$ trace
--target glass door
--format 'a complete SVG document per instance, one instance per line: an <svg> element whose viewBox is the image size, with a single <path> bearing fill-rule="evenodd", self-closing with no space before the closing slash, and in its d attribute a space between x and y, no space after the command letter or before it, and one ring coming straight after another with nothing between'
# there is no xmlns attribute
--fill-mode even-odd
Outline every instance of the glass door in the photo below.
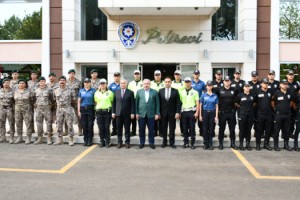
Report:
<svg viewBox="0 0 300 200"><path fill-rule="evenodd" d="M141 72L141 68L139 64L123 64L121 70L122 72L121 73L123 77L123 78L127 80L127 82L129 82L133 80L133 74L134 70L140 70Z"/></svg>
<svg viewBox="0 0 300 200"><path fill-rule="evenodd" d="M195 64L180 64L180 69L179 69L181 72L181 76L182 80L186 77L191 77L191 78L193 77L193 73L194 71L197 67L197 65Z"/></svg>

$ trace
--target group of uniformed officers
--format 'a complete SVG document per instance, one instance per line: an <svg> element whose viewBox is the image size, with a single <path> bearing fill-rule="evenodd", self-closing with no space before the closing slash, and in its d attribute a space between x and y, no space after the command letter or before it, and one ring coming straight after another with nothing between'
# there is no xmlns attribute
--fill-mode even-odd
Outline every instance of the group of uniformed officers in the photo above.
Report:
<svg viewBox="0 0 300 200"><path fill-rule="evenodd" d="M154 137L159 135L163 138L162 149L169 144L172 148L176 148L175 137L176 120L180 121L180 132L184 139L183 148L195 149L196 131L196 124L198 124L199 132L203 138L205 150L213 150L213 138L215 134L215 125L219 125L218 139L219 143L218 148L222 151L225 134L226 122L229 128L230 148L245 150L252 150L250 144L252 127L256 141L255 150L261 150L262 147L268 150L280 151L279 144L279 132L284 142L284 149L299 151L298 140L300 129L300 83L294 80L294 70L289 70L284 80L278 81L274 80L275 72L270 70L267 77L259 80L257 71L251 72L251 81L240 80L241 73L239 69L235 70L233 80L228 75L223 80L222 70L216 70L215 79L206 83L200 80L200 70L193 71L193 78L187 76L182 81L180 70L175 70L174 77L166 77L163 81L161 71L157 70L154 73L154 80L145 79L141 80L140 70L133 71L134 80L128 83L119 72L114 72L114 82L108 85L106 79L99 79L96 69L91 70L91 78L85 78L82 87L81 82L75 78L75 70L71 69L68 73L69 77L61 76L56 83L56 73L50 73L48 84L43 76L39 78L36 71L31 71L31 81L26 81L18 77L18 71L13 71L11 79L3 78L0 93L0 142L6 142L6 132L10 135L9 143L16 144L23 142L23 122L25 122L27 138L24 144L30 144L32 134L36 132L38 137L34 144L43 144L43 134L47 135L47 144L51 145L53 132L52 124L56 121L58 137L54 145L63 145L63 136L69 134L69 146L74 146L74 134L73 123L78 123L79 136L83 134L84 146L91 146L93 142L95 118L98 126L101 147L111 147L110 135L117 135L118 140L117 148L123 148L123 128L125 132L125 147L130 149L130 137L136 135L137 120L139 124L140 149L145 147L145 128L148 127L149 148L155 149L155 141ZM238 120L239 128L239 144L236 145L235 127ZM289 138L295 139L293 147L289 146ZM270 137L272 137L275 145L271 148ZM43 130L44 120L47 125L47 130ZM6 119L9 125L9 131L6 130ZM18 138L14 140L15 128ZM111 121L113 126L111 133L110 128ZM263 146L260 142L264 139Z"/></svg>

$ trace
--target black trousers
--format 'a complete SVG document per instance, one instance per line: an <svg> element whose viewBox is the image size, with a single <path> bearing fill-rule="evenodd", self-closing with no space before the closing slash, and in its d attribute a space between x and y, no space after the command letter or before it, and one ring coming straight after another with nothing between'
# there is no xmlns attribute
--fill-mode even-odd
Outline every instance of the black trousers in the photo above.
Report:
<svg viewBox="0 0 300 200"><path fill-rule="evenodd" d="M260 142L261 140L261 138L264 134L265 132L265 138L264 142L267 143L269 142L270 137L272 129L272 126L274 126L272 114L271 112L267 113L263 113L257 112L257 127L256 138L256 142Z"/></svg>
<svg viewBox="0 0 300 200"><path fill-rule="evenodd" d="M294 132L295 128L295 121L297 116L297 112L293 109L291 107L290 113L291 111L291 119L290 123L289 136L292 136Z"/></svg>
<svg viewBox="0 0 300 200"><path fill-rule="evenodd" d="M254 121L254 110L252 111L244 110L240 110L242 111L238 112L239 130L239 139L241 144L245 138L247 142L250 142L251 138L251 131Z"/></svg>
<svg viewBox="0 0 300 200"><path fill-rule="evenodd" d="M118 131L117 122L116 124L116 119L112 119L112 132L117 133Z"/></svg>
<svg viewBox="0 0 300 200"><path fill-rule="evenodd" d="M116 119L117 128L118 132L118 144L122 144L123 142L122 138L123 136L123 126L125 130L125 142L126 144L130 144L130 126L131 120L130 116L125 117L123 116L117 116Z"/></svg>
<svg viewBox="0 0 300 200"><path fill-rule="evenodd" d="M168 129L169 127L169 141L170 145L174 144L175 142L175 132L176 122L175 115L162 115L161 122L162 120L162 129L163 143L166 144L167 144Z"/></svg>
<svg viewBox="0 0 300 200"><path fill-rule="evenodd" d="M83 129L84 143L89 144L91 144L92 143L94 134L93 129L95 117L95 112L94 107L88 108L82 108L81 106L80 110L81 114L81 124Z"/></svg>
<svg viewBox="0 0 300 200"><path fill-rule="evenodd" d="M203 110L202 116L203 122L202 120L203 130L204 145L212 145L213 138L215 134L215 116L216 118L215 112L217 111L213 110L209 111L205 110Z"/></svg>
<svg viewBox="0 0 300 200"><path fill-rule="evenodd" d="M109 144L110 142L110 129L109 131L111 120L111 111L107 112L108 111L96 111L97 121L98 128L99 130L100 142L103 144Z"/></svg>
<svg viewBox="0 0 300 200"><path fill-rule="evenodd" d="M183 131L184 139L184 143L187 144L188 144L189 140L189 135L191 138L191 144L193 145L195 142L195 125L196 121L194 116L195 112L196 111L188 111L186 112L182 112L181 115L183 123L184 133Z"/></svg>
<svg viewBox="0 0 300 200"><path fill-rule="evenodd" d="M278 145L279 136L279 132L281 131L283 139L286 141L290 140L289 139L289 133L291 122L290 124L291 118L291 114L289 113L276 113L275 116L275 129L273 139L274 137L274 144L276 144Z"/></svg>
<svg viewBox="0 0 300 200"><path fill-rule="evenodd" d="M162 135L162 121L160 118L159 120L155 120L154 133L156 136L158 132L159 135Z"/></svg>
<svg viewBox="0 0 300 200"><path fill-rule="evenodd" d="M295 124L296 124L296 128L294 136L294 145L296 146L298 144L298 140L300 129L300 113L299 111L296 115Z"/></svg>
<svg viewBox="0 0 300 200"><path fill-rule="evenodd" d="M134 118L134 119L131 120L131 131L135 133L136 133L136 129L137 123L136 114Z"/></svg>
<svg viewBox="0 0 300 200"><path fill-rule="evenodd" d="M222 141L224 140L224 134L226 126L226 122L228 122L229 129L230 133L230 138L231 140L235 140L236 138L235 134L236 116L235 110L223 111L221 110L219 113L219 140Z"/></svg>

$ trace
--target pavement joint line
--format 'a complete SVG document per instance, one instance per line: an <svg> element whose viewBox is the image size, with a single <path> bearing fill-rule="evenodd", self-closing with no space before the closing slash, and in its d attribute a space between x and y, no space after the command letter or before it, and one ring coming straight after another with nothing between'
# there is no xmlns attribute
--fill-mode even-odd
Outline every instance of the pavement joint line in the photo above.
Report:
<svg viewBox="0 0 300 200"><path fill-rule="evenodd" d="M13 172L21 172L38 173L42 173L59 174L63 174L65 173L73 167L83 158L98 146L95 144L84 151L74 158L74 159L64 166L59 170L48 170L32 169L28 169L10 168L0 168L0 171Z"/></svg>
<svg viewBox="0 0 300 200"><path fill-rule="evenodd" d="M232 151L237 157L244 165L255 178L258 179L276 180L300 180L300 176L266 176L260 175L260 174L251 164L239 151L232 149L231 149Z"/></svg>

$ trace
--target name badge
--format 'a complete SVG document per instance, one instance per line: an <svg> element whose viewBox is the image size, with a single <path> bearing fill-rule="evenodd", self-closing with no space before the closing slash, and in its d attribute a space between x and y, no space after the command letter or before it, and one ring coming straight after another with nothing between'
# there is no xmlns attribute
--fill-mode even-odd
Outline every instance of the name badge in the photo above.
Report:
<svg viewBox="0 0 300 200"><path fill-rule="evenodd" d="M284 100L284 97L278 97L277 101L278 100Z"/></svg>
<svg viewBox="0 0 300 200"><path fill-rule="evenodd" d="M259 94L258 97L264 97L264 94Z"/></svg>
<svg viewBox="0 0 300 200"><path fill-rule="evenodd" d="M236 87L236 84L233 84L230 86L235 87Z"/></svg>
<svg viewBox="0 0 300 200"><path fill-rule="evenodd" d="M241 101L246 101L247 99L246 98L242 98Z"/></svg>

